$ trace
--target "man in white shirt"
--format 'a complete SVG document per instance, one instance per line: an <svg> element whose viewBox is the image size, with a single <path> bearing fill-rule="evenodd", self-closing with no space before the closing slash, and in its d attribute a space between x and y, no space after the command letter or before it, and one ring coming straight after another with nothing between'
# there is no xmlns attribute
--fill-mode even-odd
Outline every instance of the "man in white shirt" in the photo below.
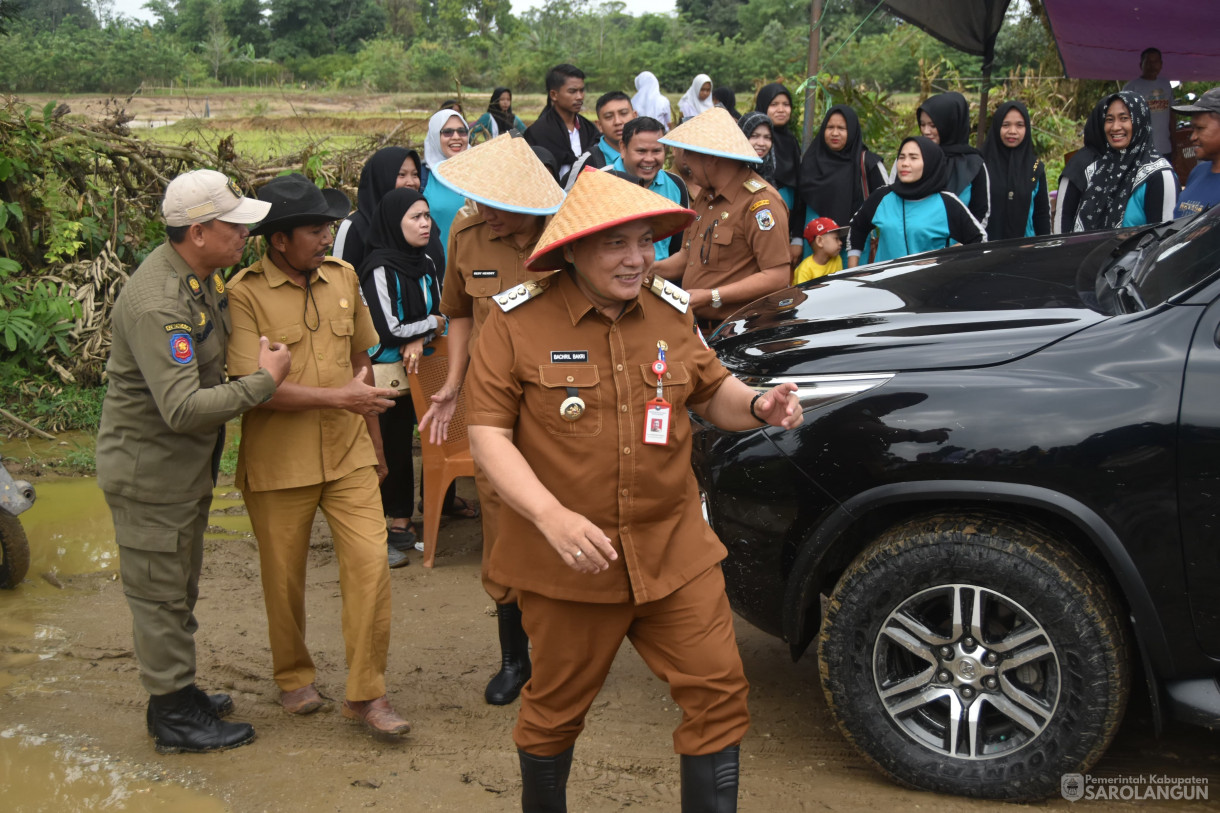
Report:
<svg viewBox="0 0 1220 813"><path fill-rule="evenodd" d="M1172 147L1171 138L1173 118L1170 108L1173 98L1173 89L1168 79L1158 78L1163 65L1161 52L1155 48L1147 48L1141 53L1140 60L1141 76L1128 82L1123 89L1139 93L1148 104L1151 114L1151 122L1155 147L1163 157L1172 158Z"/></svg>

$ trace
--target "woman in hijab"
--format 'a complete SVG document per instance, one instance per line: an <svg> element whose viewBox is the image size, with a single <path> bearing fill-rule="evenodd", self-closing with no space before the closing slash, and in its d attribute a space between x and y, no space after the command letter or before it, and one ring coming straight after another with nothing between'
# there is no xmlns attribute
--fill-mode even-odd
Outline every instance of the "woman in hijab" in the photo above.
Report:
<svg viewBox="0 0 1220 813"><path fill-rule="evenodd" d="M1172 219L1177 197L1177 182L1169 162L1156 151L1150 125L1150 112L1144 97L1131 91L1121 91L1105 97L1104 129L1107 145L1103 154L1086 169L1086 187L1072 228L1074 232L1154 224Z"/></svg>
<svg viewBox="0 0 1220 813"><path fill-rule="evenodd" d="M503 133L514 131L524 134L525 126L521 119L515 115L512 109L512 93L508 87L496 87L493 92L487 110L476 122L469 135L469 141L472 146L483 140L494 138Z"/></svg>
<svg viewBox="0 0 1220 813"><path fill-rule="evenodd" d="M799 176L799 190L806 207L805 225L820 217L828 217L840 224L847 224L871 193L886 184L886 169L880 156L868 150L864 143L858 116L851 106L835 105L825 113L822 124L801 161ZM805 252L811 251L806 243Z"/></svg>
<svg viewBox="0 0 1220 813"><path fill-rule="evenodd" d="M774 126L775 185L789 210L789 221L790 251L793 264L799 261L803 252L803 230L805 222L805 205L799 191L799 176L801 153L799 141L789 128L792 115L792 95L786 87L778 82L762 86L756 97L755 111L767 114Z"/></svg>
<svg viewBox="0 0 1220 813"><path fill-rule="evenodd" d="M439 238L442 245L447 247L449 230L458 211L464 203L464 198L441 183L428 183L431 169L469 147L469 129L464 118L460 113L449 110L440 110L430 118L424 149L424 173L422 191L431 209L432 216L439 230Z"/></svg>
<svg viewBox="0 0 1220 813"><path fill-rule="evenodd" d="M659 82L653 73L647 71L643 71L635 77L634 84L637 91L631 100L633 110L641 117L651 117L661 122L667 133L671 126L671 106L669 100L660 91Z"/></svg>
<svg viewBox="0 0 1220 813"><path fill-rule="evenodd" d="M444 332L448 322L439 311L441 281L444 271L444 259L429 248L434 229L427 202L418 191L401 187L386 194L372 215L367 241L369 253L357 269L363 294L378 334L379 342L368 351L374 364L403 361L408 371L416 370L425 344L434 336ZM416 543L410 522L415 510L415 488L412 458L413 434L416 419L411 398L405 395L378 417L388 473L380 488L385 512L390 519L389 545L402 553ZM400 564L408 563L404 555Z"/></svg>
<svg viewBox="0 0 1220 813"><path fill-rule="evenodd" d="M917 124L922 135L940 146L948 162L948 182L946 189L959 197L969 208L976 220L985 227L990 213L989 177L981 153L968 143L971 127L969 105L962 93L946 92L929 98L916 110Z"/></svg>
<svg viewBox="0 0 1220 813"><path fill-rule="evenodd" d="M770 184L776 186L775 176L774 125L766 114L752 111L739 119L738 124L763 163L753 166L754 171Z"/></svg>
<svg viewBox="0 0 1220 813"><path fill-rule="evenodd" d="M860 257L868 245L870 233L875 229L879 234L875 261L879 262L946 247L954 242L964 244L987 241L984 229L957 196L945 191L948 175L947 161L939 146L926 137L908 137L900 147L895 167L895 183L873 192L851 220L848 238L849 268L869 261Z"/></svg>
<svg viewBox="0 0 1220 813"><path fill-rule="evenodd" d="M679 111L681 115L681 120L686 120L710 109L715 105L712 96L712 79L706 74L699 74L694 79L690 87L679 101Z"/></svg>
<svg viewBox="0 0 1220 813"><path fill-rule="evenodd" d="M379 150L371 156L362 169L358 188L357 209L340 223L331 253L358 268L367 253L366 243L371 217L381 199L391 190L405 186L418 190L420 186L421 162L416 151L397 146L391 146Z"/></svg>
<svg viewBox="0 0 1220 813"><path fill-rule="evenodd" d="M1000 105L992 118L988 137L982 151L991 184L991 214L986 228L989 241L1050 234L1049 197L1043 163L1038 159L1033 150L1029 116L1026 106L1018 101L1007 101Z"/></svg>
<svg viewBox="0 0 1220 813"><path fill-rule="evenodd" d="M1095 106L1086 121L1083 133L1083 146L1075 152L1067 162L1060 176L1052 232L1058 234L1071 231L1081 199L1087 186L1085 172L1105 151L1107 145L1104 129L1104 122L1106 110L1106 100L1102 99Z"/></svg>
<svg viewBox="0 0 1220 813"><path fill-rule="evenodd" d="M713 90L713 96L714 106L722 107L728 111L735 121L740 121L741 115L736 108L736 96L734 91L726 85Z"/></svg>

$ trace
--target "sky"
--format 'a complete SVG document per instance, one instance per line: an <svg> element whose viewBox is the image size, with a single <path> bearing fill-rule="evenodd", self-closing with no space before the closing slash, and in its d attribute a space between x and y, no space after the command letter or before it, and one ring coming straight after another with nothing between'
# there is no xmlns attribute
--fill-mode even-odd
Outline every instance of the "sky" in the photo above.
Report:
<svg viewBox="0 0 1220 813"><path fill-rule="evenodd" d="M674 0L623 0L627 12L637 16L645 12L658 13L672 12L675 7ZM151 14L142 8L146 0L114 0L114 7L116 14L128 17L149 21L153 19ZM512 0L512 6L514 13L520 14L526 10L543 4L543 0Z"/></svg>

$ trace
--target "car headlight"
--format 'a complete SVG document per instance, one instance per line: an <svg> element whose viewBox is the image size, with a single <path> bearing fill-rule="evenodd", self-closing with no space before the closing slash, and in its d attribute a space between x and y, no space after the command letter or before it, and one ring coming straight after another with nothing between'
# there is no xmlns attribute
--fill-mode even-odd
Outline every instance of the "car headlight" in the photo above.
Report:
<svg viewBox="0 0 1220 813"><path fill-rule="evenodd" d="M755 377L744 379L745 383L760 392L764 392L780 384L790 382L797 385L796 393L803 410L818 408L862 393L877 388L893 378L896 373L864 373L862 374L834 374L801 376Z"/></svg>

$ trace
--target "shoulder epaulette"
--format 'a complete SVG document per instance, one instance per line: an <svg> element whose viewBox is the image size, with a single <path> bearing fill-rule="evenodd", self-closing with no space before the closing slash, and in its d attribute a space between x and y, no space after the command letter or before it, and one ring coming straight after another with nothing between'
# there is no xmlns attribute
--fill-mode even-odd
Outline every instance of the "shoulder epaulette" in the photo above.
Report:
<svg viewBox="0 0 1220 813"><path fill-rule="evenodd" d="M646 286L650 291L682 313L687 313L690 294L673 283L655 275Z"/></svg>
<svg viewBox="0 0 1220 813"><path fill-rule="evenodd" d="M339 257L335 256L327 255L323 261L326 262L355 271L355 269L353 265Z"/></svg>
<svg viewBox="0 0 1220 813"><path fill-rule="evenodd" d="M755 178L749 178L743 184L744 188L751 193L755 193L765 188L766 188L766 183Z"/></svg>
<svg viewBox="0 0 1220 813"><path fill-rule="evenodd" d="M528 281L495 295L494 299L504 312L508 312L529 300L541 295L547 287L536 281Z"/></svg>

